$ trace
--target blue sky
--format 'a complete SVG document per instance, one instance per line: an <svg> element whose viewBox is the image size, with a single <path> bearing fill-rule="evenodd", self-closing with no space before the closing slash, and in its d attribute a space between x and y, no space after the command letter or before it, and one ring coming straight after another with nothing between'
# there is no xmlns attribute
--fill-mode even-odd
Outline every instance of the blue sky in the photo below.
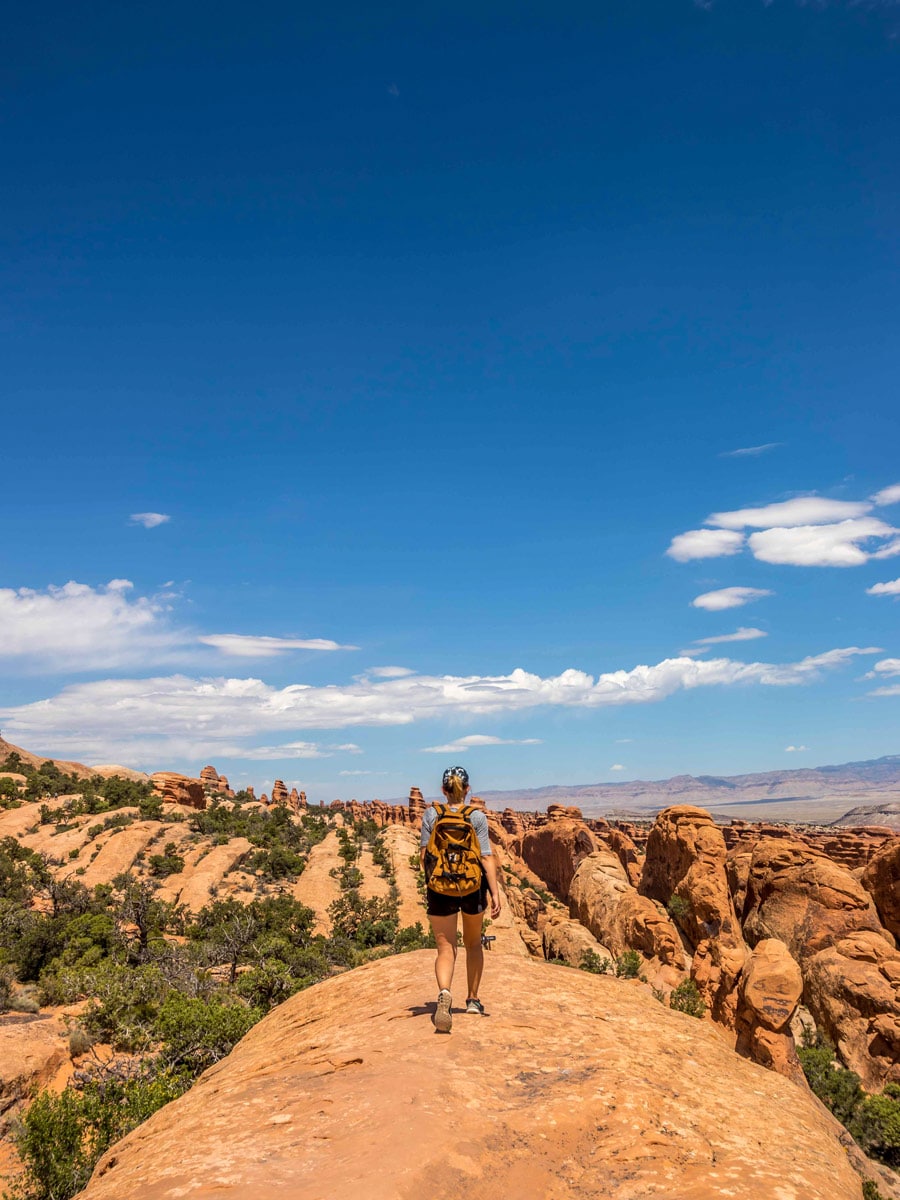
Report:
<svg viewBox="0 0 900 1200"><path fill-rule="evenodd" d="M0 716L4 737L46 754L194 773L208 760L239 782L294 781L316 799L402 795L412 783L433 794L445 760L464 761L478 789L813 765L898 752L900 565L898 270L900 5L747 0L640 0L622 5L337 5L45 6L12 14L3 53L4 145L0 215L3 359Z"/></svg>

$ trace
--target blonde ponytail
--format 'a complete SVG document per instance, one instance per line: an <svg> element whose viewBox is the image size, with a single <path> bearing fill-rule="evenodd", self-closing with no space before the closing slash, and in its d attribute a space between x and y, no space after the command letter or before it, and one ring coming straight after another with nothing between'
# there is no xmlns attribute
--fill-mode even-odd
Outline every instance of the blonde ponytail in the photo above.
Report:
<svg viewBox="0 0 900 1200"><path fill-rule="evenodd" d="M468 789L468 776L464 779L455 772L445 772L443 786L445 795L451 804L462 804L466 798L466 793Z"/></svg>

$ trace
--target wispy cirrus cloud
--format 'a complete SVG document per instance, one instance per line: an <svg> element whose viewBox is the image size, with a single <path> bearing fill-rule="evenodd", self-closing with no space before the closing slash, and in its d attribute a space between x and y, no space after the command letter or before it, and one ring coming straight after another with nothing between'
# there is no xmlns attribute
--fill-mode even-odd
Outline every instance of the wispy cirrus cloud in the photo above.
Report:
<svg viewBox="0 0 900 1200"><path fill-rule="evenodd" d="M575 668L547 678L518 668L505 675L432 676L417 675L385 680L357 679L347 684L272 686L257 678L167 676L99 680L74 684L34 703L0 707L0 721L7 737L64 756L76 753L94 761L128 760L142 766L170 759L174 748L203 741L203 756L241 757L240 745L253 752L255 742L266 736L265 750L272 746L271 734L286 733L292 742L307 730L410 725L419 720L525 712L540 708L592 709L659 702L679 692L700 688L751 685L781 687L808 684L862 655L878 654L878 648L849 646L830 650L790 663L742 662L727 658L699 659L683 656L593 676ZM85 732L85 713L91 713L90 732Z"/></svg>
<svg viewBox="0 0 900 1200"><path fill-rule="evenodd" d="M757 457L784 445L782 442L771 442L755 446L745 447L719 453L719 457L724 458Z"/></svg>
<svg viewBox="0 0 900 1200"><path fill-rule="evenodd" d="M134 525L139 525L146 529L150 529L155 528L163 524L170 522L171 518L169 514L154 512L142 512L130 514L130 523Z"/></svg>
<svg viewBox="0 0 900 1200"><path fill-rule="evenodd" d="M769 636L766 632L754 627L739 627L736 631L726 634L711 636L705 638L697 639L693 644L697 646L709 646L727 643L749 641Z"/></svg>
<svg viewBox="0 0 900 1200"><path fill-rule="evenodd" d="M541 739L534 738L518 739L506 739L490 735L471 734L463 736L443 745L425 747L422 752L437 753L449 753L462 752L477 748L510 745L536 745L543 744Z"/></svg>
<svg viewBox="0 0 900 1200"><path fill-rule="evenodd" d="M279 656L294 650L332 651L345 650L356 650L360 647L349 645L344 645L328 639L305 639L250 635L228 634L214 634L198 636L197 641L220 651L228 657L269 658Z"/></svg>
<svg viewBox="0 0 900 1200"><path fill-rule="evenodd" d="M697 596L691 602L692 606L709 611L721 611L744 606L754 601L774 594L772 590L740 586L735 586L708 592Z"/></svg>

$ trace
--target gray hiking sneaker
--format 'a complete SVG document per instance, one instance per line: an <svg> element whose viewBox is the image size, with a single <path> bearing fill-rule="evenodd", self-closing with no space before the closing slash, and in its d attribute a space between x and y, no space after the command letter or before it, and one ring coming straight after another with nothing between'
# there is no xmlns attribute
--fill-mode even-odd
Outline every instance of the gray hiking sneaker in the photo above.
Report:
<svg viewBox="0 0 900 1200"><path fill-rule="evenodd" d="M476 998L468 998L466 1006L466 1013L471 1014L484 1016L485 1012L483 1004Z"/></svg>
<svg viewBox="0 0 900 1200"><path fill-rule="evenodd" d="M433 1020L436 1032L450 1034L452 1026L451 993L446 989L442 989L439 993Z"/></svg>

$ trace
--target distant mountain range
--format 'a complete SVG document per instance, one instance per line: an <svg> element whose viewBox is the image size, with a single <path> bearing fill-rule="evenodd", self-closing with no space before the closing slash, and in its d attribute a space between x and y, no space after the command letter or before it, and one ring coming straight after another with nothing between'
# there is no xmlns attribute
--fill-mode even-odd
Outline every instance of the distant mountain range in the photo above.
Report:
<svg viewBox="0 0 900 1200"><path fill-rule="evenodd" d="M786 820L857 824L886 824L900 827L900 755L889 755L873 760L834 765L729 776L702 776L680 775L664 780L551 786L524 790L483 792L482 797L492 809L542 810L551 804L576 805L588 816L615 816L645 818L672 804L697 805L727 819L745 817L749 820ZM855 808L867 810L855 820L847 820Z"/></svg>

